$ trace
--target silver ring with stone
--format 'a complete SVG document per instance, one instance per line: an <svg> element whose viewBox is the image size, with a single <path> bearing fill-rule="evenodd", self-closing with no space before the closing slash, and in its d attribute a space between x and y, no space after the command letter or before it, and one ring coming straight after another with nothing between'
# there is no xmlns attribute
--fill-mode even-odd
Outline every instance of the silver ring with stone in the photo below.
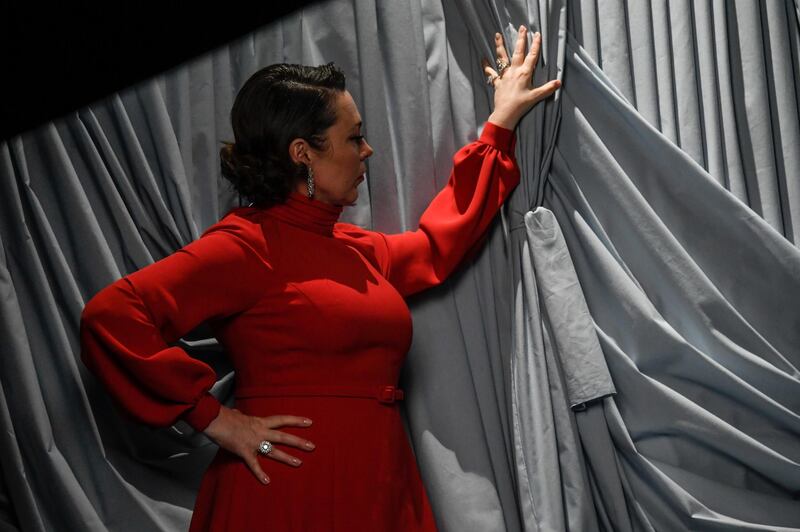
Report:
<svg viewBox="0 0 800 532"><path fill-rule="evenodd" d="M260 442L259 446L257 450L260 454L264 455L268 455L273 449L273 445L269 441L263 440L265 441Z"/></svg>

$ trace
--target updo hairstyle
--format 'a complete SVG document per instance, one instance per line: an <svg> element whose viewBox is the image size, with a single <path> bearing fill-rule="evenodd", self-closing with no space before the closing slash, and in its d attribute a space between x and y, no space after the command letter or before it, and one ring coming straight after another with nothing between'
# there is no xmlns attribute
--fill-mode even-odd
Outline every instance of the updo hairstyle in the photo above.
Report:
<svg viewBox="0 0 800 532"><path fill-rule="evenodd" d="M316 67L283 63L270 65L258 71L247 80L237 94L231 112L231 121L235 143L225 142L220 151L222 176L229 181L238 194L257 206L264 207L285 202L297 180L306 179L308 169L302 164L295 164L290 157L288 148L291 141L298 137L304 139L315 149L325 151L328 143L323 133L336 122L335 95L345 90L345 77L343 72L333 62Z"/></svg>

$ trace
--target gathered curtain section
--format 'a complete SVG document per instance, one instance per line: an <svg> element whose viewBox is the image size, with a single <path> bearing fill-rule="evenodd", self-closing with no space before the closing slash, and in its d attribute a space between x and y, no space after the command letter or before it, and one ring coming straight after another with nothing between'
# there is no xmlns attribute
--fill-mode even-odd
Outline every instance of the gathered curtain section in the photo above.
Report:
<svg viewBox="0 0 800 532"><path fill-rule="evenodd" d="M7 352L0 360L0 470L0 530L186 530L199 480L217 448L182 422L168 429L147 428L123 417L79 360L78 321L84 303L101 288L194 240L240 199L219 177L219 147L233 138L228 117L237 89L255 70L278 61L316 65L333 61L347 73L347 85L364 117L364 132L374 149L357 206L344 211L341 220L389 233L415 229L419 216L448 178L455 150L478 136L493 104L479 61L494 58L493 34L500 30L511 49L520 23L544 36L534 86L559 77L563 87L528 113L518 126L517 156L523 179L488 232L483 249L440 286L409 298L415 336L402 378L407 429L441 531L501 531L800 530L800 252L795 245L800 224L800 7L797 2L704 1L611 3L582 0L471 2L463 0L331 1L313 5L201 57L0 144L0 325ZM180 341L182 347L217 370L216 397L232 405L232 369L222 348L203 326Z"/></svg>

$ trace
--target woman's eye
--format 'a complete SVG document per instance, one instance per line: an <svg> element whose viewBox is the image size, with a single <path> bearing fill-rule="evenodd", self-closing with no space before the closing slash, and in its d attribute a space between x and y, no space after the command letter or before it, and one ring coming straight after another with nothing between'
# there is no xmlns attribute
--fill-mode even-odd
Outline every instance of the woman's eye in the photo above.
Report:
<svg viewBox="0 0 800 532"><path fill-rule="evenodd" d="M364 140L365 136L363 135L357 135L359 136L354 136L351 138L355 140L359 143L360 143Z"/></svg>

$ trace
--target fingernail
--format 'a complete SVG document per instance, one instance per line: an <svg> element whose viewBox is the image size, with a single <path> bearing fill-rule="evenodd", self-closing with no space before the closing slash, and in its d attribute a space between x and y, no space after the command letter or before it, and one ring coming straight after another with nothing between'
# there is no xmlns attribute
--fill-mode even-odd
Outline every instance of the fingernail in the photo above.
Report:
<svg viewBox="0 0 800 532"><path fill-rule="evenodd" d="M315 447L315 445L314 444L310 442L306 442L305 446L310 449L314 449Z"/></svg>
<svg viewBox="0 0 800 532"><path fill-rule="evenodd" d="M309 419L304 419L304 424L309 425L313 422Z"/></svg>
<svg viewBox="0 0 800 532"><path fill-rule="evenodd" d="M498 39L502 36L501 35L500 33L495 33L495 38Z"/></svg>
<svg viewBox="0 0 800 532"><path fill-rule="evenodd" d="M262 480L262 482L265 484L267 484L271 481L266 477L265 476Z"/></svg>
<svg viewBox="0 0 800 532"><path fill-rule="evenodd" d="M295 465L299 465L301 463L299 459L295 458L293 458L292 461Z"/></svg>
<svg viewBox="0 0 800 532"><path fill-rule="evenodd" d="M524 25L521 25L519 29L519 31L524 31L525 28Z"/></svg>
<svg viewBox="0 0 800 532"><path fill-rule="evenodd" d="M535 32L534 37L535 38L539 37L540 36L540 32L536 31L538 32Z"/></svg>

